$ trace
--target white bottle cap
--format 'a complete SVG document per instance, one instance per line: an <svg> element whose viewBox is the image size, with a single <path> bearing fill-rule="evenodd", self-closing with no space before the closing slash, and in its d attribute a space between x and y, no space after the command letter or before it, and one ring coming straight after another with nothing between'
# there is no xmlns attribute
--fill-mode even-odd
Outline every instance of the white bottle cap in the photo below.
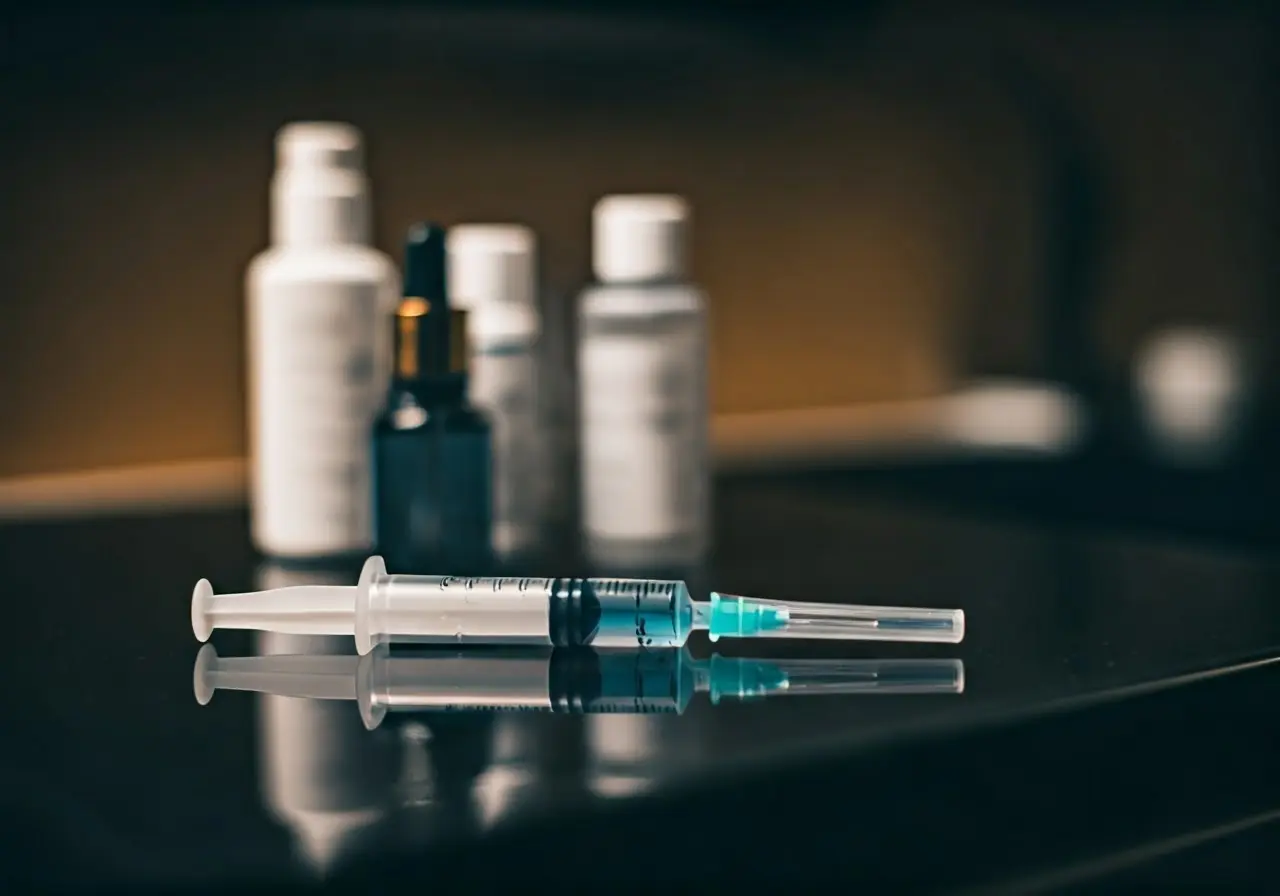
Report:
<svg viewBox="0 0 1280 896"><path fill-rule="evenodd" d="M686 233L690 216L688 205L681 197L670 195L613 195L598 200L593 212L593 265L597 278L603 282L628 282L683 279L686 274Z"/></svg>
<svg viewBox="0 0 1280 896"><path fill-rule="evenodd" d="M335 122L295 122L281 128L276 137L277 165L282 168L341 168L359 172L363 170L363 150L361 133L352 125Z"/></svg>
<svg viewBox="0 0 1280 896"><path fill-rule="evenodd" d="M536 239L531 229L516 224L471 224L452 227L447 234L448 272L448 290L450 301L456 307L474 310L492 303L510 303L533 306L536 302Z"/></svg>
<svg viewBox="0 0 1280 896"><path fill-rule="evenodd" d="M277 167L272 184L271 227L273 244L296 246L320 246L336 244L367 244L371 239L368 183L363 170L363 151L361 133L353 126L341 123L301 122L287 125L278 132L276 140Z"/></svg>
<svg viewBox="0 0 1280 896"><path fill-rule="evenodd" d="M469 313L467 321L468 335L476 352L481 353L503 346L526 346L537 340L541 332L541 320L536 307L528 303L492 302L481 305Z"/></svg>

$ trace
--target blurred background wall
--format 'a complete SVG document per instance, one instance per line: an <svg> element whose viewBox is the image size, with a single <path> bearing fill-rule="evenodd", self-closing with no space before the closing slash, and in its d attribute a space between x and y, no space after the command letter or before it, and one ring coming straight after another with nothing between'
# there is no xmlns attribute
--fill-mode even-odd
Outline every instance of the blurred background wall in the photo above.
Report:
<svg viewBox="0 0 1280 896"><path fill-rule="evenodd" d="M695 210L694 270L711 295L714 411L721 413L842 405L934 395L971 374L1070 375L1107 383L1125 376L1132 351L1153 325L1180 322L1235 324L1269 344L1275 295L1275 16L1263 5L1206 4L1160 11L1152 4L1087 4L1070 12L992 3L934 4L902 1L826 9L778 3L756 12L711 3L569 6L554 4L258 5L256 12L91 11L6 14L0 82L0 384L0 476L243 455L243 267L264 244L273 131L291 118L342 118L361 126L368 139L379 245L395 256L410 221L524 220L539 230L549 303L559 310L588 273L588 209L602 192L672 190L688 194Z"/></svg>

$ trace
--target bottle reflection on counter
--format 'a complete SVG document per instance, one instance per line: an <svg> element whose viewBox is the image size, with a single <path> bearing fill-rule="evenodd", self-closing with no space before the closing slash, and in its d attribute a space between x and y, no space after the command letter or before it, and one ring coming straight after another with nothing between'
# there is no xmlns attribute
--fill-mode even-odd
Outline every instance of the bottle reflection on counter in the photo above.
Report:
<svg viewBox="0 0 1280 896"><path fill-rule="evenodd" d="M316 874L326 875L344 861L372 847L380 838L388 812L387 797L394 784L394 760L385 738L371 738L341 702L262 694L258 699L259 749L262 798L269 813L293 834L300 859ZM263 657L300 649L354 652L347 639L264 633L258 640Z"/></svg>
<svg viewBox="0 0 1280 896"><path fill-rule="evenodd" d="M679 750L674 742L678 733L666 724L668 716L626 716L592 716L586 720L590 759L587 775L587 785L592 793L601 798L621 798L640 794L650 789L658 782L661 772L670 773Z"/></svg>
<svg viewBox="0 0 1280 896"><path fill-rule="evenodd" d="M465 575L487 571L491 563L492 475L490 422L467 402L468 343L465 311L449 306L445 282L445 231L436 225L420 224L410 230L405 257L405 294L394 319L393 379L384 410L373 427L376 538L378 550L395 570L426 572L449 568Z"/></svg>
<svg viewBox="0 0 1280 896"><path fill-rule="evenodd" d="M352 637L259 633L254 660L267 669L298 668L298 659L307 665L291 677L310 682L309 692L325 694L326 700L264 691L258 697L259 776L262 798L267 812L292 833L300 861L314 874L325 877L350 862L382 851L388 843L408 840L413 843L464 830L478 820L470 790L488 762L491 723L479 716L467 724L426 726L420 722L370 733L345 701L354 699L355 683L350 674L350 662L356 659ZM308 584L351 584L355 575L347 565L294 567L268 561L258 569L258 587L269 588Z"/></svg>
<svg viewBox="0 0 1280 896"><path fill-rule="evenodd" d="M490 829L518 819L538 815L553 806L561 808L590 798L583 773L589 763L583 717L550 716L536 713L511 712L490 714L494 724L492 763L476 784L484 828Z"/></svg>
<svg viewBox="0 0 1280 896"><path fill-rule="evenodd" d="M396 783L395 816L396 838L408 847L439 839L463 836L481 827L481 813L476 796L477 780L490 764L493 724L489 717L481 715L459 716L433 719L430 725L410 718L398 727L396 734L400 749L400 768Z"/></svg>

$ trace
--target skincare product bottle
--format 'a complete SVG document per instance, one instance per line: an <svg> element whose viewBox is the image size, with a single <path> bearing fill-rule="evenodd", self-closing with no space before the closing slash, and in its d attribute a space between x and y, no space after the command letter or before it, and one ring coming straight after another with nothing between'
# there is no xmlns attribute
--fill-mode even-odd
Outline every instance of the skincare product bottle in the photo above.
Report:
<svg viewBox="0 0 1280 896"><path fill-rule="evenodd" d="M582 475L581 510L585 547L590 562L611 567L653 567L694 565L701 561L709 545L708 405L706 371L707 338L703 294L686 280L686 243L689 214L685 201L675 196L616 195L599 200L593 214L593 263L598 283L586 289L580 298L578 327L579 425Z"/></svg>
<svg viewBox="0 0 1280 896"><path fill-rule="evenodd" d="M451 307L446 294L444 229L423 223L410 229L405 258L405 295L395 313L392 381L385 408L373 427L377 548L395 572L470 574L487 571L491 562L492 472L490 423L467 402L468 339L466 310Z"/></svg>
<svg viewBox="0 0 1280 896"><path fill-rule="evenodd" d="M547 470L549 454L542 410L539 341L542 330L536 299L535 239L533 232L524 226L474 224L451 227L448 237L449 295L454 307L466 307L471 348L469 399L474 405L485 412L493 428L494 486L493 549L505 561L528 556L541 545L547 504L555 498Z"/></svg>
<svg viewBox="0 0 1280 896"><path fill-rule="evenodd" d="M271 189L271 247L252 260L247 272L248 386L252 539L261 552L281 557L304 558L368 552L372 544L370 426L386 391L388 323L398 295L399 276L391 259L371 247L369 186L363 170L361 134L350 125L335 123L292 123L277 135L277 163Z"/></svg>

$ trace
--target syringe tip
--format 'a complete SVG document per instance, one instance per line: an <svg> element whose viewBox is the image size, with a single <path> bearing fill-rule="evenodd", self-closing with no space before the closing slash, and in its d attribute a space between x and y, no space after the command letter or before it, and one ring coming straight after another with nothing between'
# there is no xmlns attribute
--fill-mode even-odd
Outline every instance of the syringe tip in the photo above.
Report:
<svg viewBox="0 0 1280 896"><path fill-rule="evenodd" d="M192 627L196 638L202 642L206 642L211 637L213 625L209 617L210 604L214 595L213 589L210 582L206 579L201 579L196 585L193 591L191 609Z"/></svg>
<svg viewBox="0 0 1280 896"><path fill-rule="evenodd" d="M200 705L207 705L212 699L215 689L210 680L213 667L217 662L218 658L216 650L212 644L205 644L198 653L193 673L193 689L195 698Z"/></svg>

